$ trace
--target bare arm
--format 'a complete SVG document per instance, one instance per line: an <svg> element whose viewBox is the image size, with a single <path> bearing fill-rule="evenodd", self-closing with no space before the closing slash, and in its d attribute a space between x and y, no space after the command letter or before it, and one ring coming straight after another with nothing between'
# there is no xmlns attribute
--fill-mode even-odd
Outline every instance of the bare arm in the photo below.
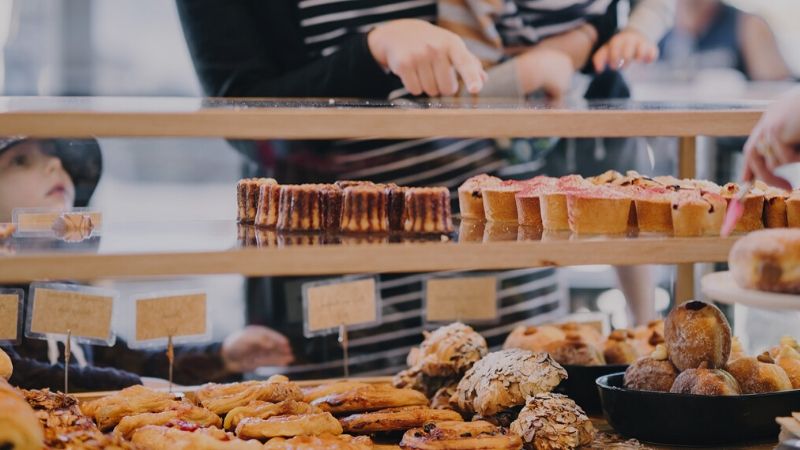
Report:
<svg viewBox="0 0 800 450"><path fill-rule="evenodd" d="M769 26L762 18L749 14L744 14L740 19L739 41L743 53L746 70L752 80L781 80L790 78L791 74L781 55L775 38Z"/></svg>
<svg viewBox="0 0 800 450"><path fill-rule="evenodd" d="M598 39L598 35L597 30L591 25L585 24L575 29L543 40L534 48L545 48L560 51L569 56L573 63L573 67L577 70L583 67L587 62Z"/></svg>

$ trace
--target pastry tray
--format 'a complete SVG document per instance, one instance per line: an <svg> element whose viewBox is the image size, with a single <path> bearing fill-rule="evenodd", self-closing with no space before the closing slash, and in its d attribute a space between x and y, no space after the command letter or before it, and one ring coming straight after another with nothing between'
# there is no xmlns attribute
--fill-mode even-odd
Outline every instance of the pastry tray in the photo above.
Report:
<svg viewBox="0 0 800 450"><path fill-rule="evenodd" d="M784 294L739 288L730 271L706 274L701 281L701 286L703 294L716 301L727 304L739 304L751 307L781 310L793 310L800 311L800 295Z"/></svg>

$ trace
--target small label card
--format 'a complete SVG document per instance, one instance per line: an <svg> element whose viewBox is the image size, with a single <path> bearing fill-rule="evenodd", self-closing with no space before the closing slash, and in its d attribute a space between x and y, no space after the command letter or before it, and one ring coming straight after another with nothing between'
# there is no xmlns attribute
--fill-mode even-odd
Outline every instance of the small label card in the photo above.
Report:
<svg viewBox="0 0 800 450"><path fill-rule="evenodd" d="M175 293L143 296L135 298L136 322L136 341L149 341L173 337L204 336L208 333L207 297L205 293L197 292L193 293Z"/></svg>
<svg viewBox="0 0 800 450"><path fill-rule="evenodd" d="M426 321L431 322L446 322L457 321L472 322L491 321L496 319L498 315L497 296L497 281L495 277L459 277L457 278L449 278L431 279L426 282L425 296L426 302Z"/></svg>
<svg viewBox="0 0 800 450"><path fill-rule="evenodd" d="M327 333L337 330L342 324L350 329L355 329L377 323L380 319L380 309L378 303L378 294L374 277L345 281L314 283L308 283L303 286L304 322L304 331L307 337Z"/></svg>
<svg viewBox="0 0 800 450"><path fill-rule="evenodd" d="M5 341L16 342L19 337L19 325L22 308L22 297L21 291L15 292L11 290L0 290L0 341Z"/></svg>
<svg viewBox="0 0 800 450"><path fill-rule="evenodd" d="M13 210L13 221L19 233L50 233L54 225L60 216L65 215L89 216L94 230L98 230L102 229L102 212L85 208L74 208L66 210L59 210L36 208L21 208Z"/></svg>
<svg viewBox="0 0 800 450"><path fill-rule="evenodd" d="M70 333L74 337L94 343L113 345L112 318L114 303L117 295L114 291L84 286L60 284L34 283L31 287L31 300L29 304L29 325L26 331L26 337L45 338L49 335L66 335Z"/></svg>

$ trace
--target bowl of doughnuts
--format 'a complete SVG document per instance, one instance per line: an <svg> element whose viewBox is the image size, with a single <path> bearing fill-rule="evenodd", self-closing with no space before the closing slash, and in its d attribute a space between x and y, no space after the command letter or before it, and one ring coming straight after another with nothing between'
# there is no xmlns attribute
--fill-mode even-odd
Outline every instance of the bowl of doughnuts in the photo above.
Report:
<svg viewBox="0 0 800 450"><path fill-rule="evenodd" d="M727 319L715 305L699 301L691 301L675 307L664 322L664 343L657 345L653 352L636 360L625 372L601 376L597 381L603 411L610 425L622 435L654 443L670 445L719 445L774 440L779 430L774 418L789 415L800 403L800 345L792 338L786 337L776 346L757 356L747 355L732 334Z"/></svg>
<svg viewBox="0 0 800 450"><path fill-rule="evenodd" d="M505 342L503 348L519 348L536 352L547 352L561 365L566 369L568 376L554 391L570 397L587 412L593 413L601 411L601 403L595 383L597 378L609 374L625 371L628 366L637 359L652 352L659 343L663 343L663 321L657 320L631 330L617 329L605 337L598 327L588 323L574 322L536 326L518 326L510 333Z"/></svg>

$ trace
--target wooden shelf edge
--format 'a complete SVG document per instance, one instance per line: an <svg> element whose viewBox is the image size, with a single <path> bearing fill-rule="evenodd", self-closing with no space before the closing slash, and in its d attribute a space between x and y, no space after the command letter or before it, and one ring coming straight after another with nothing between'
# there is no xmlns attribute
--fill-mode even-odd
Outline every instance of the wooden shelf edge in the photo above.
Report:
<svg viewBox="0 0 800 450"><path fill-rule="evenodd" d="M736 238L638 238L629 240L543 241L442 244L432 243L288 247L284 248L248 248L214 252L123 254L56 254L24 255L0 258L0 283L23 282L48 279L88 280L106 278L149 277L225 274L241 274L247 276L289 276L367 273L401 273L458 270L494 270L536 267L606 264L614 265L671 264L726 261L729 250Z"/></svg>

